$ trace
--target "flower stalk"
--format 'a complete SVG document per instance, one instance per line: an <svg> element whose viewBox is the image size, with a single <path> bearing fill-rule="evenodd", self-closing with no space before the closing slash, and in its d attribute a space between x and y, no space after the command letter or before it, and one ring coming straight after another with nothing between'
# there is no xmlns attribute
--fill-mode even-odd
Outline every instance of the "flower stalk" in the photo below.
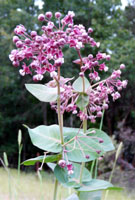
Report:
<svg viewBox="0 0 135 200"><path fill-rule="evenodd" d="M63 131L63 115L61 113L60 104L61 106L60 93L60 67L58 67L58 74L57 89L57 95L58 93L57 101L57 107L58 121L60 132L61 144L63 145L64 144ZM58 185L58 181L56 178L55 182L54 191L54 195L53 200L56 200Z"/></svg>

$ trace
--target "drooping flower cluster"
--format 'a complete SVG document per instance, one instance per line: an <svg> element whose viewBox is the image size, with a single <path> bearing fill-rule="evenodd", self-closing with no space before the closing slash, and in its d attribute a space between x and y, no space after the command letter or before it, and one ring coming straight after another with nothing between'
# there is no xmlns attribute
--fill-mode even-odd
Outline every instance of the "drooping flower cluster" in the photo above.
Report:
<svg viewBox="0 0 135 200"><path fill-rule="evenodd" d="M86 44L88 44L92 47L99 47L100 43L96 42L90 35L93 31L91 27L87 31L83 25L75 25L73 21L75 15L73 11L69 11L67 15L62 18L62 14L58 12L55 13L56 25L52 20L52 16L53 16L51 12L47 12L38 16L38 21L46 21L47 24L42 26L43 35L38 35L37 31L31 31L30 35L26 32L26 28L22 25L17 26L14 31L17 36L13 36L13 41L16 45L17 49L12 50L9 57L15 67L18 67L22 62L22 67L19 71L22 76L29 74L33 76L33 81L39 81L43 79L45 73L49 72L53 80L46 85L49 87L57 87L56 80L58 80L57 73L57 68L61 66L64 62L64 56L62 50L65 45L75 49L79 57L79 59L72 62L80 65L80 71L79 75L84 81L84 75L86 71L88 72L90 85L83 93L88 96L89 100L85 110L79 110L77 105L77 101L81 93L75 91L71 83L70 84L71 79L60 77L60 87L64 89L61 92L60 98L61 102L61 113L64 113L65 111L70 112L79 116L81 120L88 119L94 123L97 117L101 117L104 110L108 108L109 99L109 95L111 95L114 101L120 97L119 91L126 87L127 83L127 80L122 81L120 80L121 76L121 70L125 68L125 64L121 64L119 70L114 70L111 76L104 80L100 80L100 76L99 72L108 72L108 66L106 66L105 61L110 61L110 56L105 53L98 52L96 56L90 54L86 57L83 58L81 55L81 49L85 47ZM57 111L57 102L51 103L51 107Z"/></svg>

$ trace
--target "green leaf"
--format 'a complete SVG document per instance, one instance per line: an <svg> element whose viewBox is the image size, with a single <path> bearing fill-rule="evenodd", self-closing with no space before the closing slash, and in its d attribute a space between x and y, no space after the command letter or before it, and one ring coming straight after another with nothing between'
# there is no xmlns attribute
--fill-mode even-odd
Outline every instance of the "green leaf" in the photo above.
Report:
<svg viewBox="0 0 135 200"><path fill-rule="evenodd" d="M81 164L73 163L74 171L74 173L72 177L76 182L79 182L79 180L81 169ZM82 181L83 182L88 182L92 180L92 178L89 170L85 167L83 168Z"/></svg>
<svg viewBox="0 0 135 200"><path fill-rule="evenodd" d="M54 162L59 160L61 158L61 154L56 154L58 155L49 155L45 157L45 160L44 158L44 154L43 156L37 156L39 157L29 159L23 162L22 163L22 164L27 166L30 165L35 165L36 162L41 162L42 164L43 160L44 159L44 163L50 162Z"/></svg>
<svg viewBox="0 0 135 200"><path fill-rule="evenodd" d="M103 131L99 129L91 128L93 129L87 129L89 130L86 132L90 132L94 130L95 131L94 135L93 133L88 135L93 136L94 136L102 139L103 141L103 143L100 143L100 145L104 150L106 152L114 150L115 148L110 137ZM93 140L97 141L98 140L93 138Z"/></svg>
<svg viewBox="0 0 135 200"><path fill-rule="evenodd" d="M31 140L33 144L34 145L43 150L56 153L60 152L62 149L60 138L59 130L59 126L58 125L54 125L48 126L43 125L39 126L33 129L28 128L29 133Z"/></svg>
<svg viewBox="0 0 135 200"><path fill-rule="evenodd" d="M76 105L81 109L79 110L84 110L84 108L88 105L89 101L89 96L86 94L80 94L76 102Z"/></svg>
<svg viewBox="0 0 135 200"><path fill-rule="evenodd" d="M79 200L79 197L75 194L70 195L67 199L66 197L66 200Z"/></svg>
<svg viewBox="0 0 135 200"><path fill-rule="evenodd" d="M78 162L87 162L93 160L97 158L105 153L104 150L100 144L92 139L88 137L83 134L78 134L78 136L79 140L76 141L74 140L67 145L66 147L68 159L71 161ZM96 151L96 150L101 151L99 155ZM86 155L89 155L89 157L87 160Z"/></svg>
<svg viewBox="0 0 135 200"><path fill-rule="evenodd" d="M73 86L74 90L78 92L83 92L83 79L80 77L78 77L74 82L72 86ZM86 91L90 86L90 84L87 78L85 77L84 76L85 86L85 93Z"/></svg>
<svg viewBox="0 0 135 200"><path fill-rule="evenodd" d="M47 163L48 167L54 172L54 170L56 166L56 164L54 163Z"/></svg>
<svg viewBox="0 0 135 200"><path fill-rule="evenodd" d="M54 174L60 183L67 183L68 181L68 176L66 168L62 168L58 165L57 164L54 170Z"/></svg>
<svg viewBox="0 0 135 200"><path fill-rule="evenodd" d="M84 192L88 191L87 192L99 190L103 190L111 188L112 190L113 186L112 184L108 182L103 180L93 179L89 182L83 183L85 182L83 182L81 187L76 190Z"/></svg>
<svg viewBox="0 0 135 200"><path fill-rule="evenodd" d="M95 159L102 155L106 152L113 150L114 150L114 147L110 138L106 133L98 129L92 129L87 130L87 135L83 134L83 130L81 128L80 132L79 129L74 129L74 130L67 128L67 133L65 128L62 130L64 131L64 135L68 135L66 136L72 138L78 133L79 130L78 139L77 141L73 140L69 143L66 145L67 155L69 160L75 162L87 162ZM99 139L101 139L105 142L102 143L99 143ZM100 150L101 152L99 155L96 151L96 150ZM87 160L84 156L89 155L89 157ZM95 130L95 133L90 133L94 130ZM68 139L69 141L69 138Z"/></svg>
<svg viewBox="0 0 135 200"><path fill-rule="evenodd" d="M39 100L43 102L52 102L57 100L57 88L51 88L41 84L25 84L27 90L34 96Z"/></svg>
<svg viewBox="0 0 135 200"><path fill-rule="evenodd" d="M101 200L102 198L102 191L95 191L93 192L80 192L79 195L79 200Z"/></svg>
<svg viewBox="0 0 135 200"><path fill-rule="evenodd" d="M54 174L58 180L60 182L66 187L71 187L76 188L80 187L80 181L79 176L80 178L81 165L76 163L73 163L73 169L74 173L73 174L69 176L66 168L62 169L64 168L61 168L58 164L56 167L54 171ZM90 173L87 169L87 168L84 167L83 171L82 180L82 181L87 182L91 181L92 179Z"/></svg>

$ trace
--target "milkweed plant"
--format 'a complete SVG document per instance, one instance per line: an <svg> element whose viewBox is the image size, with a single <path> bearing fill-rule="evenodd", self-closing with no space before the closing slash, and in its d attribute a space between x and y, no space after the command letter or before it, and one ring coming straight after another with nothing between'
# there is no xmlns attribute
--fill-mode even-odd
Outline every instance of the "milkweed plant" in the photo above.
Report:
<svg viewBox="0 0 135 200"><path fill-rule="evenodd" d="M54 189L54 194L53 199L57 200L57 192L58 182L62 184L63 186L73 188L75 189L75 193L68 197L68 200L75 198L76 199L93 199L91 195L96 191L114 189L118 189L110 183L106 181L94 178L90 172L85 166L86 162L95 161L103 157L106 152L114 150L114 147L111 140L107 134L100 129L91 128L87 127L87 122L95 123L97 118L102 118L105 110L108 109L110 96L114 101L120 98L120 91L127 86L127 80L121 80L121 76L122 70L126 67L122 63L117 70L113 70L112 74L105 79L101 80L101 74L106 73L108 68L105 62L110 60L110 55L108 55L99 51L95 56L91 53L83 57L81 54L81 49L83 49L87 46L99 48L100 43L95 41L91 36L93 29L89 27L87 31L82 24L76 25L73 20L75 13L72 11L68 11L68 15L64 16L59 12L55 12L55 19L56 23L53 22L53 15L51 11L38 15L38 20L45 23L41 28L42 34L40 35L35 31L31 31L29 34L23 25L18 25L14 30L15 35L13 38L13 42L17 47L11 51L9 57L12 62L13 66L17 67L21 66L19 72L21 76L30 75L35 83L25 85L27 90L39 100L43 102L49 102L52 109L56 111L58 118L58 125L50 125L52 126L41 125L32 129L27 126L32 143L37 147L44 151L43 156L41 156L27 160L22 163L25 165L32 165L39 161L43 163L48 163L48 165L53 171L56 178ZM76 53L77 60L72 61L79 66L80 71L77 79L61 76L61 69L64 62L64 57L63 50L65 46L69 48L73 48ZM65 112L70 112L75 115L80 119L80 127L76 128L67 127L63 127L63 116ZM46 74L50 76L50 82L43 84L36 83L44 79Z"/></svg>

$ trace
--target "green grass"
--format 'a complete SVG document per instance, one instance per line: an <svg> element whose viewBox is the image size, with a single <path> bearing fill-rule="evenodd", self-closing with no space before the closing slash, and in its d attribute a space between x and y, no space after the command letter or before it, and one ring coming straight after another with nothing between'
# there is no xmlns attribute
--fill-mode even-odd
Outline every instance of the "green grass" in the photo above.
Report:
<svg viewBox="0 0 135 200"><path fill-rule="evenodd" d="M10 169L11 179L10 177L11 188L11 192L12 198L10 199L9 196L9 184L7 172L2 168L0 168L0 200L53 200L54 178L51 173L44 172L42 173L43 179L43 183L42 185L36 173L24 173L22 172L20 176L20 180L18 180L17 172L18 171L14 169ZM128 195L123 192L118 192L110 191L107 200L134 200L135 198L128 197ZM71 191L67 189L65 189L61 186L59 186L58 195L58 200L62 200L66 199L66 198ZM101 198L104 199L104 198L105 197Z"/></svg>

